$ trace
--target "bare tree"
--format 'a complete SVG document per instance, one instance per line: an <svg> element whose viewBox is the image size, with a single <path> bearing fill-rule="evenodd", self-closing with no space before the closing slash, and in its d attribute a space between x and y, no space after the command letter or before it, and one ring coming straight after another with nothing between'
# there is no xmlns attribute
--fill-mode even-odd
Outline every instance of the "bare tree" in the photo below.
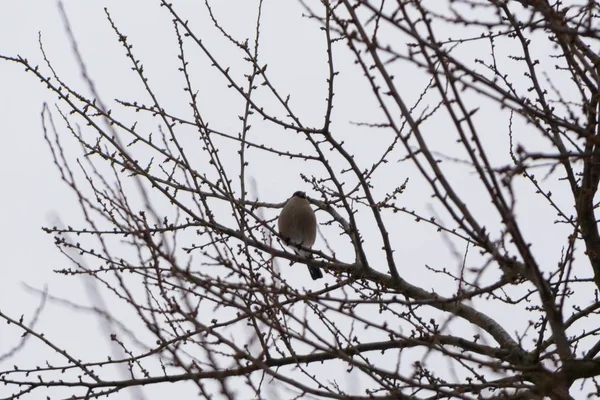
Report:
<svg viewBox="0 0 600 400"><path fill-rule="evenodd" d="M88 83L85 95L57 73L45 52L46 66L38 67L22 57L1 55L3 61L20 64L59 97L58 104L43 107L44 134L64 182L76 195L85 219L83 226L47 227L60 250L73 261L73 267L58 273L91 276L103 296L112 296L134 313L126 320L99 307L94 309L111 327L110 338L122 352L110 358L84 362L27 323L0 312L0 317L59 355L59 361L36 367L8 364L25 342L3 357L0 381L12 390L11 400L32 393L38 398L61 388L77 399L103 398L128 388L187 381L205 398L500 399L568 399L576 393L599 396L600 235L595 215L600 168L599 88L600 78L598 3L591 1L506 0L398 1L300 1L303 17L322 33L322 45L313 51L325 57L327 93L318 124L296 107L260 54L266 2L258 1L253 37L238 39L207 1L204 10L221 38L241 57L233 69L193 26L193 16L182 15L175 4L160 2L172 20L178 54L178 86L183 82L187 109L170 108L158 94L126 33L127 29L105 13L149 99L102 101L82 59L80 65ZM290 192L277 199L263 198L250 165L261 160L280 170L302 162L309 200L317 212L325 245L305 257L286 250L274 221ZM194 74L204 62L226 82L222 90L237 97L230 110L237 124L224 129L212 123ZM377 109L376 119L364 121L333 107L343 103ZM321 268L327 277L306 290L301 283L307 271L296 263ZM337 381L346 369L362 385L361 391L351 392ZM76 159L63 143L75 140L82 148ZM429 265L431 253L445 254L438 265ZM106 372L115 366L125 367L125 375ZM367 85L370 96L359 95L360 86Z"/></svg>

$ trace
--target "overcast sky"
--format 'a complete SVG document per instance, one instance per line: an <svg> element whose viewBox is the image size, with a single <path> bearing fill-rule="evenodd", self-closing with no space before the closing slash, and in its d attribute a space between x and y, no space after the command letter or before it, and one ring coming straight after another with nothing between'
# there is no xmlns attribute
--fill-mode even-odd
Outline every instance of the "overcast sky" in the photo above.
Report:
<svg viewBox="0 0 600 400"><path fill-rule="evenodd" d="M90 303L85 283L79 278L56 275L53 270L67 267L70 262L55 249L51 236L42 232L41 226L54 225L56 217L69 225L82 220L74 196L61 182L43 137L40 113L45 101L52 107L56 99L30 74L26 74L21 66L0 61L0 179L3 189L0 198L0 243L3 277L0 281L0 309L15 318L30 318L39 303L40 296L26 289L25 284L37 289L47 287L50 294L82 304ZM156 1L142 0L87 2L72 0L63 3L89 73L105 102L112 108L115 98L134 100L145 96L102 9L107 7L116 23L128 37L145 68L156 91L173 109L184 110L187 102L178 68L176 42L170 16ZM292 102L303 118L314 126L322 124L325 105L327 72L323 38L315 22L302 17L302 8L296 3L267 0L264 8L262 54L272 78L284 93L293 93ZM43 65L39 45L39 33L47 53L60 76L89 96L56 2L44 0L1 1L0 26L0 54L20 55ZM369 96L368 86L341 43L337 55L341 71L338 82L333 129L335 134L344 135L348 147L367 168L389 142L376 132L352 125L350 121L375 121L381 118L378 108ZM396 256L406 279L427 289L435 288L435 278L425 271L425 266L456 268L451 252L430 228L405 217L406 225L399 223L390 226L392 238L408 245L400 247ZM108 343L102 336L98 321L92 316L74 312L56 303L48 303L38 326L49 338L82 357L101 358L108 353ZM235 135L239 130L240 99L225 87L224 79L199 55L192 52L191 57L198 57L196 76L201 89L200 102L214 127ZM266 157L251 159L249 174L258 183L258 196L262 201L283 202L294 190L311 190L299 177L300 173L321 174L319 170L307 170L305 163ZM541 211L538 197L530 189L518 211L531 217L524 233L541 240L532 247L542 261L555 264L565 237L560 229L554 226L551 211ZM239 75L244 71L237 52L214 30L201 2L173 1L182 14L187 14L193 27L202 33L207 44ZM416 177L412 166L394 162L384 168L376 181L387 187L381 193L411 177L404 205L426 211L431 200L425 184ZM237 38L253 37L256 2L215 2L215 15L222 16L226 29ZM500 114L494 105L479 102L482 110L474 119L489 128L488 144L502 150L493 154L495 166L509 163L506 114ZM271 131L258 122L251 135L258 142L281 143L299 150L305 145L289 132ZM408 99L416 100L427 78L406 66L399 76ZM456 166L455 183L475 199L484 193L469 185L473 172ZM487 311L515 329L525 327L529 315L512 312L510 321L503 317L505 309L495 308ZM440 150L451 150L455 140L443 134L448 125L433 121L427 134L439 136ZM323 230L341 255L349 246L332 228L323 226ZM18 339L18 332L0 328L0 353ZM148 399L162 399L173 390L168 384L143 390ZM23 352L18 361L24 364L38 362L37 345ZM470 205L483 219L490 218L488 200ZM369 242L369 233L375 226L365 218L363 234L374 253L381 244ZM360 390L360 384L338 370L335 375L353 390ZM515 120L515 127L523 129L519 142L537 143L526 134L526 126ZM65 147L76 158L79 153L77 145L65 138ZM302 276L300 283L311 289L318 285ZM476 53L478 44L463 51ZM293 276L294 272L284 264L284 272ZM315 246L322 249L325 245L320 239ZM352 255L341 258L351 262Z"/></svg>
<svg viewBox="0 0 600 400"><path fill-rule="evenodd" d="M42 232L41 226L54 226L57 218L65 223L74 225L82 220L75 198L60 180L43 137L41 114L43 102L48 102L51 109L57 100L30 74L25 74L21 66L0 63L0 157L2 164L0 179L4 186L0 209L3 277L0 281L0 302L2 311L17 319L22 315L28 320L40 302L40 296L26 289L26 285L39 289L46 287L51 295L85 305L90 303L83 279L54 274L52 270L70 267L69 261L55 249L51 235ZM134 101L144 94L108 22L103 8L107 7L116 22L128 36L160 96L174 107L184 107L187 103L176 57L177 47L170 17L157 1L117 1L96 2L64 1L64 7L89 73L110 108L114 97ZM285 91L300 87L313 96L293 98L303 117L314 115L314 125L321 123L326 93L323 42L315 23L301 18L300 7L266 2L264 30L274 34L265 34L260 50L270 57L269 66L274 78ZM57 2L42 0L3 2L0 17L0 53L9 56L19 55L44 66L39 41L40 36L47 54L60 76L84 94L89 95L73 52ZM90 314L75 312L54 302L48 302L36 328L57 344L85 360L104 359L109 354L108 341L100 328L100 322ZM238 128L239 100L224 88L224 81L204 62L200 87L207 92L199 98L214 126L236 134ZM300 164L275 169L266 161L250 175L257 179L262 201L283 202L294 190L303 189L299 175ZM226 29L239 38L252 37L256 17L255 2L239 2L235 3L236 13L230 13L228 6L215 1L214 10L217 15L228 14ZM212 25L200 2L179 1L176 5L199 29L205 31L209 46L218 47L224 45L223 38L206 27ZM15 359L8 361L10 365L42 365L46 360L63 361L39 344L33 343ZM0 353L19 341L20 331L0 329ZM147 399L164 399L173 394L171 385L156 385L151 390L143 389ZM232 60L233 70L241 64L234 64L239 54L224 47L219 54ZM79 156L78 145L66 139L64 145L74 158ZM178 384L178 393L185 396L196 391L186 391L186 384ZM295 49L283 57L276 55L280 48ZM2 386L0 396L9 395ZM348 380L355 391L358 384ZM123 392L115 398L125 398Z"/></svg>

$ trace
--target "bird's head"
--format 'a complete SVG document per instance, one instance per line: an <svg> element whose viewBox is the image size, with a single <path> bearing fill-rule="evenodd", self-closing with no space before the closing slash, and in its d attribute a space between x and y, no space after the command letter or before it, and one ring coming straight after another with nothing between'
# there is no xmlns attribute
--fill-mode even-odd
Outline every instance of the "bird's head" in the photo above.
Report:
<svg viewBox="0 0 600 400"><path fill-rule="evenodd" d="M297 197L301 198L306 199L306 193L303 191L296 191L293 195L293 197Z"/></svg>

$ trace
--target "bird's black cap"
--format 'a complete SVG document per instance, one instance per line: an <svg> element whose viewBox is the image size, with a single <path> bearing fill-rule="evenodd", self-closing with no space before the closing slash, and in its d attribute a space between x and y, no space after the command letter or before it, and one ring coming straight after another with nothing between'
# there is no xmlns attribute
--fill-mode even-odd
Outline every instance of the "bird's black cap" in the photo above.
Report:
<svg viewBox="0 0 600 400"><path fill-rule="evenodd" d="M306 198L306 193L302 191L297 191L292 195L295 197Z"/></svg>

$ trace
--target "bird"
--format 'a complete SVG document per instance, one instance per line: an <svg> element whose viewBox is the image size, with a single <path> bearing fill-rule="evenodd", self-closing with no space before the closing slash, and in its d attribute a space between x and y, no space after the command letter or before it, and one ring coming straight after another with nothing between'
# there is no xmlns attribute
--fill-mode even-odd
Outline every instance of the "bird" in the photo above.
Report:
<svg viewBox="0 0 600 400"><path fill-rule="evenodd" d="M316 217L306 197L306 193L302 191L296 191L291 198L288 199L279 216L278 221L278 225L279 233L289 246L293 248L295 253L305 257L311 255L307 251L297 247L311 248L316 239L317 225ZM307 265L311 276L313 280L323 278L323 274L319 267Z"/></svg>

